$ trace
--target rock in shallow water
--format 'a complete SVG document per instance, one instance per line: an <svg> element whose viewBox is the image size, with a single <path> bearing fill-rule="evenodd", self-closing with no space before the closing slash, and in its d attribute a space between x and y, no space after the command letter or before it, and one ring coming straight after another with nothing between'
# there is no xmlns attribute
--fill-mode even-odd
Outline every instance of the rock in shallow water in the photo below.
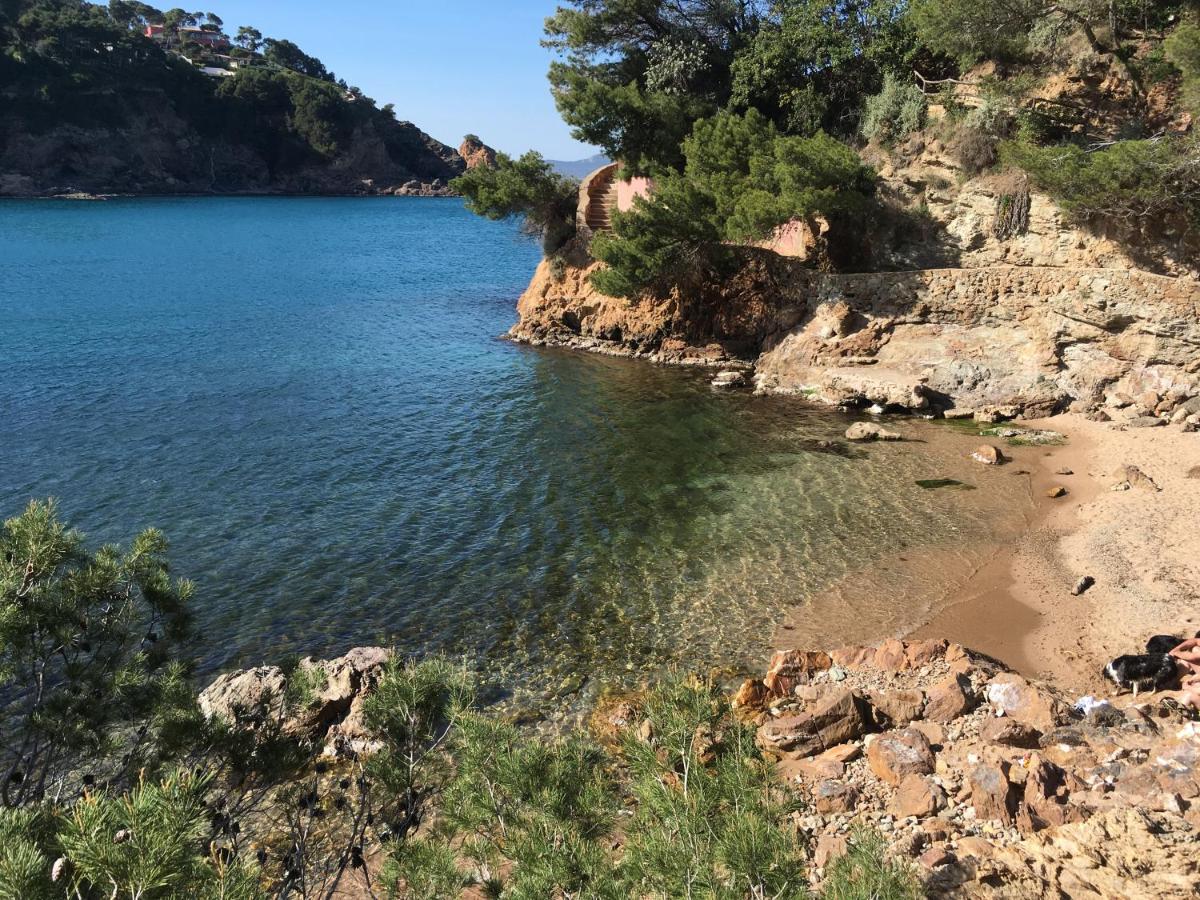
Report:
<svg viewBox="0 0 1200 900"><path fill-rule="evenodd" d="M845 436L848 440L861 442L881 440L886 441L897 441L902 439L901 434L890 431L875 423L856 422L847 429Z"/></svg>

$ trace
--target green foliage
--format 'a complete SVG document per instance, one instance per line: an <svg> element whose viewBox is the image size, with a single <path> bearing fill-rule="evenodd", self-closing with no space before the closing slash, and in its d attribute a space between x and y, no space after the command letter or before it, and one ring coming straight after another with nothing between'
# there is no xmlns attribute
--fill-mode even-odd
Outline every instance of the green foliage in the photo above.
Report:
<svg viewBox="0 0 1200 900"><path fill-rule="evenodd" d="M905 14L907 4L898 0L866 0L854 3L809 1L776 3L764 18L749 45L735 56L732 66L731 106L737 109L756 108L769 116L787 133L809 135L820 129L850 134L861 110L863 97L878 90L885 74L909 72L921 53Z"/></svg>
<svg viewBox="0 0 1200 900"><path fill-rule="evenodd" d="M601 898L699 896L731 900L751 897L806 898L803 848L783 821L793 808L792 799L774 779L772 768L755 745L752 729L735 722L723 694L711 685L674 677L647 697L642 737L628 736L620 756L610 756L578 734L549 740L523 734L512 726L475 714L465 717L452 740L455 774L443 797L437 825L427 838L397 846L384 871L393 897L456 897L465 879L482 885L487 896L532 900L558 896ZM617 821L624 821L619 842L612 841ZM632 805L632 815L620 813L623 805Z"/></svg>
<svg viewBox="0 0 1200 900"><path fill-rule="evenodd" d="M601 146L610 157L620 159L633 173L643 173L660 164L678 164L680 144L696 119L714 113L728 98L731 78L729 68L735 52L751 37L759 21L759 3L732 0L568 0L546 22L546 45L560 53L549 72L558 110L580 140Z"/></svg>
<svg viewBox="0 0 1200 900"><path fill-rule="evenodd" d="M467 880L459 868L457 854L447 843L434 840L420 839L407 842L400 851L389 855L381 871L381 882L388 896L428 900L459 900Z"/></svg>
<svg viewBox="0 0 1200 900"><path fill-rule="evenodd" d="M901 81L889 73L885 78L881 92L866 99L861 128L864 137L889 143L918 130L923 126L926 112L926 97L916 85Z"/></svg>
<svg viewBox="0 0 1200 900"><path fill-rule="evenodd" d="M263 43L263 55L266 60L280 66L313 78L331 81L335 80L333 74L328 71L320 60L305 53L293 42L285 39L266 39Z"/></svg>
<svg viewBox="0 0 1200 900"><path fill-rule="evenodd" d="M474 681L465 669L441 657L432 657L419 662L393 660L386 669L376 690L364 704L364 723L383 748L367 762L366 772L383 787L384 796L394 797L403 819L393 812L394 833L402 835L419 820L422 802L440 785L443 767L440 752L450 735L475 702Z"/></svg>
<svg viewBox="0 0 1200 900"><path fill-rule="evenodd" d="M637 813L627 828L625 873L632 896L684 897L687 893L714 898L772 897L791 898L807 897L802 848L794 833L783 827L783 818L792 808L791 800L774 779L772 768L757 749L752 729L733 720L724 694L711 685L677 678L668 681L648 698L646 712L651 736L648 742L629 735L625 744L625 758L629 767Z"/></svg>
<svg viewBox="0 0 1200 900"><path fill-rule="evenodd" d="M1200 115L1200 25L1188 23L1179 26L1165 41L1164 48L1166 56L1183 74L1183 101L1195 114Z"/></svg>
<svg viewBox="0 0 1200 900"><path fill-rule="evenodd" d="M203 800L207 779L178 774L158 784L141 784L126 796L89 795L76 805L58 837L74 883L86 896L109 895L151 900L184 896L237 900L261 897L254 872L238 862L227 864L200 851L208 814Z"/></svg>
<svg viewBox="0 0 1200 900"><path fill-rule="evenodd" d="M557 173L538 153L531 151L516 159L498 152L495 167L479 166L454 179L451 186L466 198L468 208L478 214L494 220L520 217L526 233L541 236L544 250L548 256L557 251L574 233L578 186L576 182Z"/></svg>
<svg viewBox="0 0 1200 900"><path fill-rule="evenodd" d="M920 52L904 14L907 5L901 0L864 0L850 4L828 0L683 0L569 0L546 23L547 44L561 56L551 65L550 78L560 113L579 139L601 146L610 157L622 160L632 174L657 174L662 167L678 170L685 164L680 147L696 121L726 111L760 110L788 134L810 135L821 129L852 134L864 93L876 91L887 71L908 71Z"/></svg>
<svg viewBox="0 0 1200 900"><path fill-rule="evenodd" d="M1150 227L1169 215L1183 216L1193 222L1200 221L1200 142L1192 136L1167 139L1119 141L1104 148L1090 151L1074 144L1039 147L1023 142L1010 142L1002 146L1002 159L1026 171L1035 184L1055 198L1066 211L1078 219L1123 221L1143 227Z"/></svg>
<svg viewBox="0 0 1200 900"><path fill-rule="evenodd" d="M592 254L608 265L592 277L597 289L614 296L631 296L681 279L690 271L721 270L732 257L727 243L753 241L768 236L773 228L792 219L820 215L852 214L862 209L873 187L870 175L852 149L821 132L810 137L785 136L761 114L753 109L743 115L724 113L698 122L682 147L686 162L683 173L667 172L657 180L652 198L638 200L631 211L615 216L614 233L597 235L592 244Z"/></svg>
<svg viewBox="0 0 1200 900"><path fill-rule="evenodd" d="M390 158L419 178L446 178L453 170L431 152L410 124L398 122L391 110L378 109L371 99L337 81L320 60L305 53L292 41L267 38L250 25L238 28L233 55L258 65L240 67L232 77L213 79L174 52L201 62L213 62L207 49L195 43L179 44L173 37L169 52L140 33L147 23L162 24L168 29L199 23L210 32L222 28L219 15L174 9L163 12L143 3L114 0L107 8L78 0L9 0L11 8L0 12L0 82L5 83L5 116L15 116L23 129L35 132L68 124L89 127L117 128L144 113L145 97L160 95L184 123L206 138L248 147L260 154L272 176L327 161L344 150L358 130L382 138Z"/></svg>
<svg viewBox="0 0 1200 900"><path fill-rule="evenodd" d="M0 675L12 699L0 724L5 739L0 754L0 804L16 807L63 789L76 774L79 759L110 753L117 729L141 726L119 774L131 773L150 751L151 726L171 723L184 672L170 660L173 646L187 634L191 583L171 580L164 536L151 528L137 536L126 552L110 545L88 553L79 534L60 522L53 502L32 502L21 515L6 521L0 534Z"/></svg>
<svg viewBox="0 0 1200 900"><path fill-rule="evenodd" d="M1136 4L1109 3L1104 0L1009 0L1003 3L978 3L971 0L913 0L912 19L918 38L932 50L957 59L965 66L985 58L1005 60L1020 58L1037 49L1051 46L1064 36L1075 31L1081 32L1095 51L1106 52L1116 49L1116 44L1104 44L1098 36L1098 29L1116 27L1116 32L1105 39L1114 42L1130 27L1144 25L1146 9Z"/></svg>
<svg viewBox="0 0 1200 900"><path fill-rule="evenodd" d="M899 861L891 862L885 859L883 840L878 834L860 829L852 835L848 852L834 861L829 867L822 895L823 900L921 900L925 895L919 880L911 866Z"/></svg>
<svg viewBox="0 0 1200 900"><path fill-rule="evenodd" d="M579 895L616 898L610 860L602 840L611 832L616 808L615 788L603 752L578 735L554 741L531 739L507 724L477 715L465 719L455 739L453 753L457 774L443 796L442 813L447 832L467 838L474 854L483 861L504 860L514 868L506 880L504 896L532 900L545 897Z"/></svg>
<svg viewBox="0 0 1200 900"><path fill-rule="evenodd" d="M52 858L47 851L56 852L53 818L42 809L22 809L0 808L0 897L27 900L49 900L57 894L51 884Z"/></svg>

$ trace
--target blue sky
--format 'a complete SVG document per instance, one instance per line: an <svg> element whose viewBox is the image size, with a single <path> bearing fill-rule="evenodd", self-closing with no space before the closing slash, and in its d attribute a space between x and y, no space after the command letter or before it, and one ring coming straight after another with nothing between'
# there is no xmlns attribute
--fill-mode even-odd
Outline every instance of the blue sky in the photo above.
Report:
<svg viewBox="0 0 1200 900"><path fill-rule="evenodd" d="M289 38L351 84L358 86L381 105L394 102L398 118L408 119L438 139L457 147L464 134L473 132L498 149L515 155L532 148L553 159L578 159L597 151L573 140L555 110L545 75L552 55L539 45L543 21L557 6L556 0L399 0L389 2L289 0L207 0L232 35L240 24L256 26L266 37Z"/></svg>

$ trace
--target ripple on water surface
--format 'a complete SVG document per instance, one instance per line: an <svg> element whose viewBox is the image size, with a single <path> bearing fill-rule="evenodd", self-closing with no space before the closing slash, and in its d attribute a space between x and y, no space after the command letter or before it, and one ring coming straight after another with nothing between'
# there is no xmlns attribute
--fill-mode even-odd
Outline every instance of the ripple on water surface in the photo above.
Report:
<svg viewBox="0 0 1200 900"><path fill-rule="evenodd" d="M905 553L952 545L966 567L1019 526L1031 505L1024 481L965 462L969 439L915 421L900 428L923 442L828 450L820 442L840 439L848 419L787 399L713 393L703 373L512 345L498 340L537 258L511 227L475 220L455 200L208 199L0 204L0 390L5 451L0 457L0 501L9 515L31 497L57 495L67 516L97 540L122 540L149 523L168 532L176 570L196 580L199 632L195 652L204 670L296 653L335 653L362 642L385 641L416 652L437 649L476 655L511 700L554 710L615 680L631 683L676 664L728 670L760 663L775 624L814 594ZM896 593L845 601L845 628L881 634L893 630L944 585L933 570ZM950 477L977 490L924 490L915 481ZM837 628L838 609L821 609Z"/></svg>

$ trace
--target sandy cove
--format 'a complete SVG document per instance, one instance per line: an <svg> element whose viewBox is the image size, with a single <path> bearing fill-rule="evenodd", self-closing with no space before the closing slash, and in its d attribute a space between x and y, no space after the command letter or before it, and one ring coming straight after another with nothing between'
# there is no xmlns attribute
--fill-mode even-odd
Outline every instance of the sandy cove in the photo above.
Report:
<svg viewBox="0 0 1200 900"><path fill-rule="evenodd" d="M929 567L961 565L951 546L914 552L850 576L827 595L812 597L782 622L773 639L776 648L823 649L848 643L872 643L889 636L951 640L994 657L1014 670L1078 693L1107 693L1109 685L1099 676L1102 666L1115 655L1142 651L1146 637L1160 633L1192 635L1200 626L1200 436L1174 427L1128 428L1116 423L1098 423L1074 414L1018 424L1023 428L1049 428L1068 437L1065 446L1004 447L1016 489L1029 492L1034 501L1027 528L1012 541L996 544L979 564L948 579L942 597L919 598L906 586L910 576ZM822 604L855 601L855 595L870 591L872 602L888 583L904 604L913 603L911 623L890 634L874 633L866 622L862 632L829 634L822 630ZM1125 465L1137 466L1161 488L1139 487L1114 491ZM1070 592L1083 575L1096 581L1081 597ZM1061 485L1067 495L1052 499L1046 493Z"/></svg>
<svg viewBox="0 0 1200 900"><path fill-rule="evenodd" d="M947 638L992 655L1027 675L1043 677L1067 689L1083 692L1107 691L1099 670L1113 656L1142 650L1146 637L1158 633L1193 635L1200 626L1200 435L1171 428L1129 428L1067 415L1031 425L1056 429L1070 438L1065 446L1042 448L1032 479L1040 510L1027 533L973 576L950 604L912 636ZM1159 486L1113 490L1125 479L1118 473L1126 465L1137 466ZM1096 583L1079 597L1070 591L1082 576L1094 577ZM1045 491L1058 484L1068 489L1066 497L1046 498Z"/></svg>

